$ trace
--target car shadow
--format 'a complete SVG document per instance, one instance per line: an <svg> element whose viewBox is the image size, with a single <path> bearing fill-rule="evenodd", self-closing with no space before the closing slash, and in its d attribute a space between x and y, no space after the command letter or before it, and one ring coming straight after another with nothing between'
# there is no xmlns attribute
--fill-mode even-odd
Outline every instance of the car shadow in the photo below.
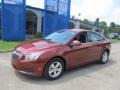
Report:
<svg viewBox="0 0 120 90"><path fill-rule="evenodd" d="M45 79L41 77L33 77L25 75L15 72L16 77L17 77L24 82L31 83L29 84L42 85L53 85L62 83L67 82L68 82L79 77L84 77L82 76L90 78L90 74L96 72L100 70L102 70L106 68L108 68L116 63L116 61L115 61L111 59L110 58L109 62L103 65L104 64L99 64L95 62L95 63L88 64L84 66L79 67L69 70L65 71L63 77L59 79L54 81L50 81Z"/></svg>

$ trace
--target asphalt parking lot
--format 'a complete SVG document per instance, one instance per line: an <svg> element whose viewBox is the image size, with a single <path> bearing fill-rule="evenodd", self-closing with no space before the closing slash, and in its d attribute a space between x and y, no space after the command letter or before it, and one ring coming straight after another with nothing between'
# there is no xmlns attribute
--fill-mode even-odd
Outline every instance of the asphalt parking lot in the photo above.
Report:
<svg viewBox="0 0 120 90"><path fill-rule="evenodd" d="M61 79L54 81L48 81L42 78L32 77L25 76L14 72L13 68L12 68L10 63L11 57L11 53L0 53L0 89L3 90L120 90L120 43L116 44L113 44L112 47L112 52L110 57L110 61L106 64L105 65L101 65L97 63L90 64L83 67L78 68L73 70L66 71L64 75Z"/></svg>

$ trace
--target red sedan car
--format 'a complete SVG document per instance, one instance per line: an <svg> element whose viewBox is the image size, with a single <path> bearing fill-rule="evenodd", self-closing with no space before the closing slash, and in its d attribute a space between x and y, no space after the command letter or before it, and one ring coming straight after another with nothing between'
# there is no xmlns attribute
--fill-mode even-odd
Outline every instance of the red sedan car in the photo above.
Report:
<svg viewBox="0 0 120 90"><path fill-rule="evenodd" d="M12 65L14 69L18 72L29 75L39 76L43 76L48 79L51 80L55 80L59 78L63 75L63 72L67 69L73 68L78 66L86 64L91 62L98 61L103 64L104 64L108 61L109 53L110 55L111 42L103 36L98 33L92 31L86 30L60 30L49 35L43 39L39 40L37 40L27 41L22 43L15 48L12 54Z"/></svg>

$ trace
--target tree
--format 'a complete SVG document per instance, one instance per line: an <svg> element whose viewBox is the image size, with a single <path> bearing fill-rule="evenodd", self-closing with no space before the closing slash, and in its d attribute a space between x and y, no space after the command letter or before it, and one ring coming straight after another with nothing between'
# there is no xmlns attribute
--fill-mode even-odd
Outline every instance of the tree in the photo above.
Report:
<svg viewBox="0 0 120 90"><path fill-rule="evenodd" d="M70 18L75 19L76 19L76 17L74 15Z"/></svg>
<svg viewBox="0 0 120 90"><path fill-rule="evenodd" d="M75 26L74 22L71 21L69 24L69 28L71 29L75 28Z"/></svg>
<svg viewBox="0 0 120 90"><path fill-rule="evenodd" d="M99 28L102 30L104 30L104 33L105 35L108 34L108 27L106 22L104 21L103 21L99 23Z"/></svg>
<svg viewBox="0 0 120 90"><path fill-rule="evenodd" d="M113 28L117 25L113 22L111 22L110 27L114 27Z"/></svg>
<svg viewBox="0 0 120 90"><path fill-rule="evenodd" d="M93 26L99 29L103 30L105 30L101 32L104 32L105 36L106 35L109 33L113 33L111 32L118 33L120 34L120 25L116 24L115 22L111 22L110 26L107 25L107 22L103 21L100 22L99 18L98 18L94 21L96 22L89 21L91 20L85 19L80 21L81 23L80 28L87 29L92 29L93 27Z"/></svg>
<svg viewBox="0 0 120 90"><path fill-rule="evenodd" d="M92 24L94 23L87 19L85 19L81 21L83 23L89 25L94 25Z"/></svg>
<svg viewBox="0 0 120 90"><path fill-rule="evenodd" d="M98 28L99 28L99 18L97 18L94 23L94 26Z"/></svg>
<svg viewBox="0 0 120 90"><path fill-rule="evenodd" d="M114 28L115 32L119 34L120 34L120 25L116 25Z"/></svg>
<svg viewBox="0 0 120 90"><path fill-rule="evenodd" d="M116 26L117 25L113 22L111 22L109 29L110 34L112 32L116 32L116 28L115 30Z"/></svg>

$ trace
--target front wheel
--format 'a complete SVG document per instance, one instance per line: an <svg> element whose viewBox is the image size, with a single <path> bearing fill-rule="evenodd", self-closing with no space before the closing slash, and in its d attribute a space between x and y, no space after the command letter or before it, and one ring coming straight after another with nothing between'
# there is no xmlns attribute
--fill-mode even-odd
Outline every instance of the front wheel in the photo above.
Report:
<svg viewBox="0 0 120 90"><path fill-rule="evenodd" d="M49 80L55 80L61 77L64 71L64 65L65 67L63 60L62 60L59 58L54 58L48 62L45 68L44 73L44 77L48 79Z"/></svg>
<svg viewBox="0 0 120 90"><path fill-rule="evenodd" d="M100 62L102 64L104 64L108 62L108 59L109 55L108 51L104 51L101 57Z"/></svg>

